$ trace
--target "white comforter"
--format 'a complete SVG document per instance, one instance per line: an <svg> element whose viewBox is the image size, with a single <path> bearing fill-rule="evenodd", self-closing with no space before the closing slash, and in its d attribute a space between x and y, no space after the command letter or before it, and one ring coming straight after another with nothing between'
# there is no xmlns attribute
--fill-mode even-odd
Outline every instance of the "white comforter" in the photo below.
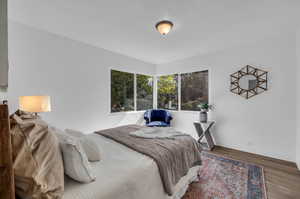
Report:
<svg viewBox="0 0 300 199"><path fill-rule="evenodd" d="M101 150L102 159L100 162L92 163L92 167L95 174L97 176L96 181L89 184L80 184L66 177L65 180L65 193L63 199L172 199L178 199L183 196L190 183L196 179L199 166L190 169L189 173L184 177L180 181L175 187L174 195L170 197L165 194L162 183L156 163L151 158L134 151L125 146L124 146L102 136L94 134L92 136L95 141L99 143L99 147Z"/></svg>

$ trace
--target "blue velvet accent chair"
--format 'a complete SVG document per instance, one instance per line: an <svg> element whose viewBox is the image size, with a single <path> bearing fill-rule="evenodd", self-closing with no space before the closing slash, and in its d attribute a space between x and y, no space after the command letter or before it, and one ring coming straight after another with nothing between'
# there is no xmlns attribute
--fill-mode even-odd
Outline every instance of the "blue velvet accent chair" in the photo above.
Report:
<svg viewBox="0 0 300 199"><path fill-rule="evenodd" d="M144 114L144 118L146 121L146 126L151 127L169 127L170 125L171 120L173 119L170 112L166 110L160 109L150 109L152 110L147 110Z"/></svg>

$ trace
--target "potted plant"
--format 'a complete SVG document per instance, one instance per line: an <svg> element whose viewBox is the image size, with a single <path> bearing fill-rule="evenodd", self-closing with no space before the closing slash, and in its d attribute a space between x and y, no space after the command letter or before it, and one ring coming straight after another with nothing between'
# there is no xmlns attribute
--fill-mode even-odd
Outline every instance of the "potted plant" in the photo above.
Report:
<svg viewBox="0 0 300 199"><path fill-rule="evenodd" d="M208 114L208 111L212 109L212 105L209 105L208 103L204 103L197 106L200 108L200 122L206 123L208 119L207 112Z"/></svg>

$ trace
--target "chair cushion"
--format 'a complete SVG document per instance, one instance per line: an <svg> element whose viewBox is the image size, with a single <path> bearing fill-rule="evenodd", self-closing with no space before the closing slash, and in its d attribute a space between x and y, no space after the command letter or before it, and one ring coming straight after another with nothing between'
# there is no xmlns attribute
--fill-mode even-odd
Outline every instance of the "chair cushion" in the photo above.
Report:
<svg viewBox="0 0 300 199"><path fill-rule="evenodd" d="M158 121L154 121L147 124L148 127L155 127L153 126L162 127L167 127L170 125L164 122Z"/></svg>
<svg viewBox="0 0 300 199"><path fill-rule="evenodd" d="M166 111L164 110L152 110L151 115L151 119L149 120L154 121L166 121Z"/></svg>

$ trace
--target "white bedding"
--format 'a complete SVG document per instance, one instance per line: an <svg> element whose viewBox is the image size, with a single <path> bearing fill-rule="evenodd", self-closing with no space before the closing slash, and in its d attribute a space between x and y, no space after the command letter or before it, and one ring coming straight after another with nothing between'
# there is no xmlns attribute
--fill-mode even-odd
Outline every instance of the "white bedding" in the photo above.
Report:
<svg viewBox="0 0 300 199"><path fill-rule="evenodd" d="M191 168L188 174L180 180L178 184L175 187L175 191L172 197L167 196L164 191L158 168L154 160L147 156L143 155L100 135L92 134L93 139L98 143L102 153L102 158L100 162L91 163L93 171L96 176L96 181L89 184L80 184L66 177L65 178L65 193L63 199L180 199L184 194L189 184L197 178L197 171L199 170L199 166Z"/></svg>

